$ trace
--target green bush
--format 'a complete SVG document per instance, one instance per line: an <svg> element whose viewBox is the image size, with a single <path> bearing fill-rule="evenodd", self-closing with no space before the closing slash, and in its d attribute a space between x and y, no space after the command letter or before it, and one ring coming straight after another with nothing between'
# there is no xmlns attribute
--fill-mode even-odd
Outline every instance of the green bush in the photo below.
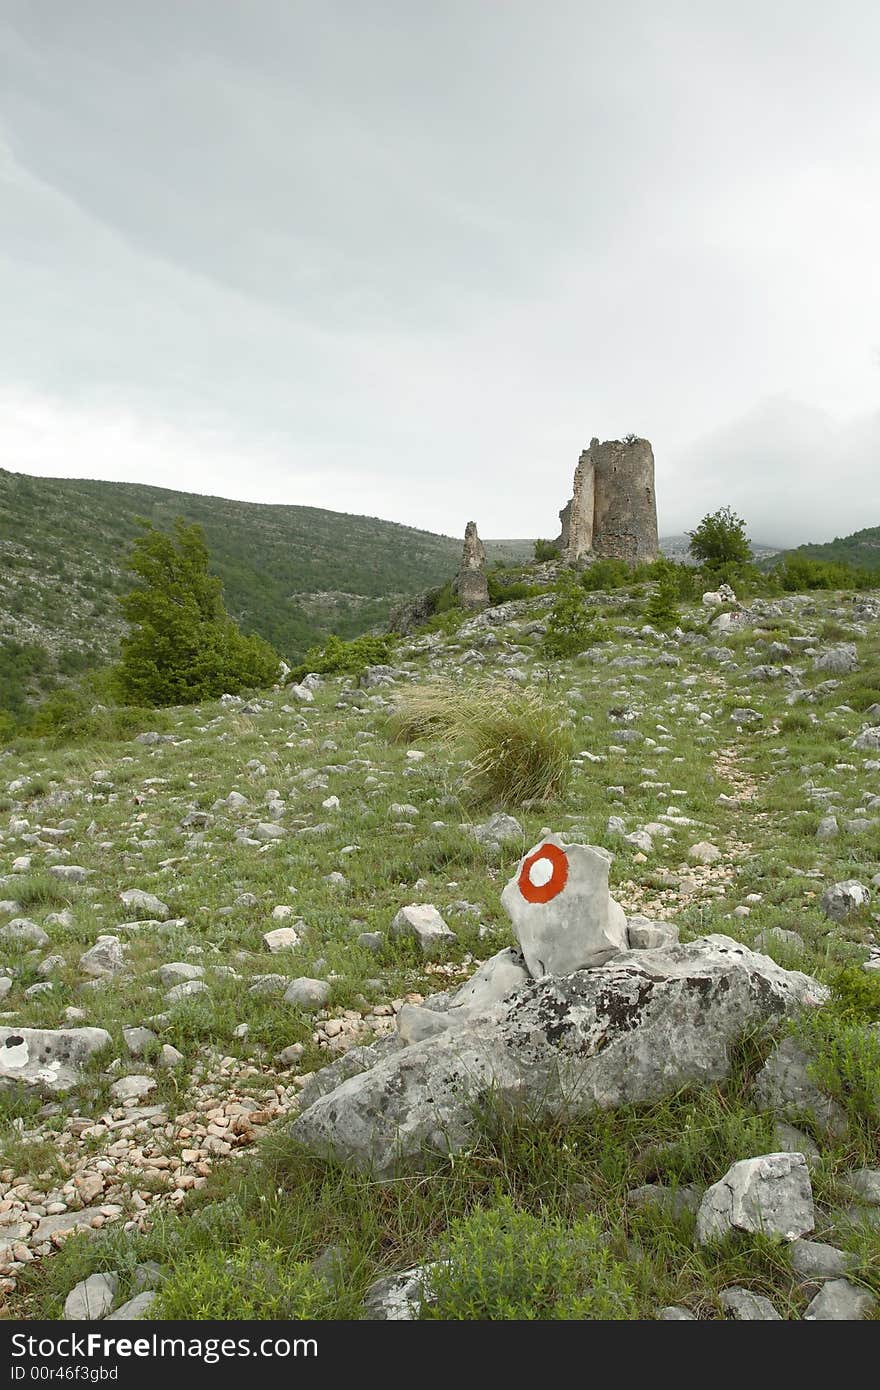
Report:
<svg viewBox="0 0 880 1390"><path fill-rule="evenodd" d="M291 1263L284 1251L261 1242L248 1249L240 1249L230 1256L221 1249L196 1252L174 1270L161 1286L151 1317L167 1320L309 1320L335 1317L337 1301L331 1285L303 1263Z"/></svg>
<svg viewBox="0 0 880 1390"><path fill-rule="evenodd" d="M784 592L807 592L817 590L860 590L875 587L877 583L877 574L867 570L858 569L844 562L822 561L809 558L795 553L787 554L770 572Z"/></svg>
<svg viewBox="0 0 880 1390"><path fill-rule="evenodd" d="M542 641L541 648L544 656L551 659L575 656L596 643L607 640L612 636L612 629L592 613L587 604L585 595L572 572L564 571L557 584L557 596L548 616L547 629Z"/></svg>
<svg viewBox="0 0 880 1390"><path fill-rule="evenodd" d="M436 1253L437 1260L427 1278L429 1297L421 1313L424 1319L479 1321L490 1320L628 1320L637 1317L635 1295L624 1267L613 1259L595 1218L585 1218L569 1228L558 1219L517 1210L509 1198L501 1198L492 1209L478 1209L453 1225Z"/></svg>
<svg viewBox="0 0 880 1390"><path fill-rule="evenodd" d="M368 666L386 663L394 650L394 639L392 635L376 636L365 635L347 642L335 635L330 635L323 647L313 647L307 652L305 660L290 672L289 680L298 681L311 672L318 674L349 674L360 675Z"/></svg>
<svg viewBox="0 0 880 1390"><path fill-rule="evenodd" d="M645 609L645 618L648 623L661 631L669 632L681 623L681 615L677 606L678 590L675 575L664 575L649 599Z"/></svg>
<svg viewBox="0 0 880 1390"><path fill-rule="evenodd" d="M560 558L560 549L557 543L543 539L535 540L534 547L534 557L536 562L551 561Z"/></svg>
<svg viewBox="0 0 880 1390"><path fill-rule="evenodd" d="M625 586L633 580L633 571L623 560L607 557L598 559L585 569L581 577L581 583L584 589L590 592L619 589Z"/></svg>
<svg viewBox="0 0 880 1390"><path fill-rule="evenodd" d="M502 582L494 573L488 573L487 578L487 584L489 595L490 605L494 606L503 603L531 598L542 594L546 591L543 586L529 583L525 581L516 581Z"/></svg>
<svg viewBox="0 0 880 1390"><path fill-rule="evenodd" d="M278 677L279 657L261 637L243 634L224 607L220 580L208 572L209 559L201 528L178 518L171 537L148 524L134 544L128 566L141 582L118 600L132 629L122 643L122 658L116 673L119 689L125 702L150 706L181 705L272 684Z"/></svg>

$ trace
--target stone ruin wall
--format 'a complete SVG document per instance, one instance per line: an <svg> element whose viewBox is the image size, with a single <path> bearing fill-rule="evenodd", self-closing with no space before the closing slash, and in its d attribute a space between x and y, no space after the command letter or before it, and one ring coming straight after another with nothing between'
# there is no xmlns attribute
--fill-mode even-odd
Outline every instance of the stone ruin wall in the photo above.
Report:
<svg viewBox="0 0 880 1390"><path fill-rule="evenodd" d="M586 555L619 558L631 563L655 559L659 553L653 454L650 442L643 439L600 441L595 438L580 457L575 473L572 499L559 515L563 527L559 545L566 560L575 561Z"/></svg>

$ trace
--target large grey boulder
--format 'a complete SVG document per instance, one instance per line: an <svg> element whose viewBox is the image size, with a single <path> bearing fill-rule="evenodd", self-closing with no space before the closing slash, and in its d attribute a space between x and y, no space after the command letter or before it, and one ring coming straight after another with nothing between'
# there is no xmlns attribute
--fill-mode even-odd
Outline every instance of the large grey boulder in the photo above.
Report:
<svg viewBox="0 0 880 1390"><path fill-rule="evenodd" d="M477 1107L487 1101L536 1116L577 1117L597 1108L654 1101L689 1084L720 1081L729 1073L729 1050L741 1037L824 1001L828 992L808 975L788 971L725 936L710 936L658 950L623 953L601 967L526 982L504 999L469 1015L456 1027L408 1046L392 1045L362 1060L365 1068L316 1098L303 1094L303 1111L290 1130L293 1137L308 1148L383 1175L392 1174L399 1160L414 1160L425 1149L446 1153L466 1147L478 1131Z"/></svg>
<svg viewBox="0 0 880 1390"><path fill-rule="evenodd" d="M546 975L566 976L585 967L599 965L628 947L626 914L608 891L610 862L606 852L581 844L567 845L552 834L524 855L502 893L501 902L511 919L530 973L536 978Z"/></svg>
<svg viewBox="0 0 880 1390"><path fill-rule="evenodd" d="M804 1155L797 1153L775 1153L740 1161L732 1165L722 1179L707 1190L697 1214L696 1233L698 1241L703 1244L722 1238L734 1230L765 1234L791 1241L810 1232L816 1224L809 1173Z"/></svg>
<svg viewBox="0 0 880 1390"><path fill-rule="evenodd" d="M867 751L880 750L880 726L863 729L856 737L853 741L853 747L858 750Z"/></svg>
<svg viewBox="0 0 880 1390"><path fill-rule="evenodd" d="M118 1277L116 1273L94 1273L78 1283L70 1292L65 1301L63 1314L64 1320L99 1320L105 1318L113 1307L118 1287Z"/></svg>
<svg viewBox="0 0 880 1390"><path fill-rule="evenodd" d="M92 1056L111 1043L110 1034L104 1029L92 1027L53 1030L47 1029L14 1028L3 1026L0 1030L0 1090L19 1083L49 1093L64 1091L74 1087L81 1078L82 1072Z"/></svg>

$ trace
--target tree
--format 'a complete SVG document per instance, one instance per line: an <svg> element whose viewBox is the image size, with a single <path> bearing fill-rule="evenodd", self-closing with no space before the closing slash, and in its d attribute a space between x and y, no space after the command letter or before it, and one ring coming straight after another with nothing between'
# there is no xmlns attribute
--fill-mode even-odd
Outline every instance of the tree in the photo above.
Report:
<svg viewBox="0 0 880 1390"><path fill-rule="evenodd" d="M689 552L698 562L712 569L729 568L734 569L752 563L752 553L746 533L746 522L726 506L704 517L695 531L686 533L690 536Z"/></svg>
<svg viewBox="0 0 880 1390"><path fill-rule="evenodd" d="M680 624L681 617L678 607L678 586L675 572L671 571L661 575L658 585L649 599L645 611L646 622L660 631L670 631Z"/></svg>
<svg viewBox="0 0 880 1390"><path fill-rule="evenodd" d="M588 607L585 592L571 570L564 570L557 581L556 588L557 596L548 616L546 631L542 640L542 654L549 658L563 658L577 655L596 643L610 639L612 633L610 627L596 618Z"/></svg>
<svg viewBox="0 0 880 1390"><path fill-rule="evenodd" d="M136 539L127 565L140 582L119 600L131 628L122 645L122 658L116 674L122 697L135 704L160 706L191 703L273 683L278 675L279 657L261 637L243 634L224 606L221 581L209 573L209 557L201 527L178 517L171 536L144 522L144 534Z"/></svg>

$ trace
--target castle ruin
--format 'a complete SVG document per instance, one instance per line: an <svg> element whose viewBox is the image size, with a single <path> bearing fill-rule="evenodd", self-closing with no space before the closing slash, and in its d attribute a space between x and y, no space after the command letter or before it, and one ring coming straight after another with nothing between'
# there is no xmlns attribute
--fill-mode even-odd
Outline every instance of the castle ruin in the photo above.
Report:
<svg viewBox="0 0 880 1390"><path fill-rule="evenodd" d="M659 553L659 548L652 446L648 440L629 436L622 440L601 441L594 437L588 449L582 452L574 475L573 496L559 515L562 529L558 542L564 560L574 562L587 555L618 558L631 563L655 560Z"/></svg>
<svg viewBox="0 0 880 1390"><path fill-rule="evenodd" d="M484 547L478 535L476 522L470 520L466 527L461 566L453 582L453 588L463 608L474 609L486 606L489 601L488 581L485 571L486 556Z"/></svg>

